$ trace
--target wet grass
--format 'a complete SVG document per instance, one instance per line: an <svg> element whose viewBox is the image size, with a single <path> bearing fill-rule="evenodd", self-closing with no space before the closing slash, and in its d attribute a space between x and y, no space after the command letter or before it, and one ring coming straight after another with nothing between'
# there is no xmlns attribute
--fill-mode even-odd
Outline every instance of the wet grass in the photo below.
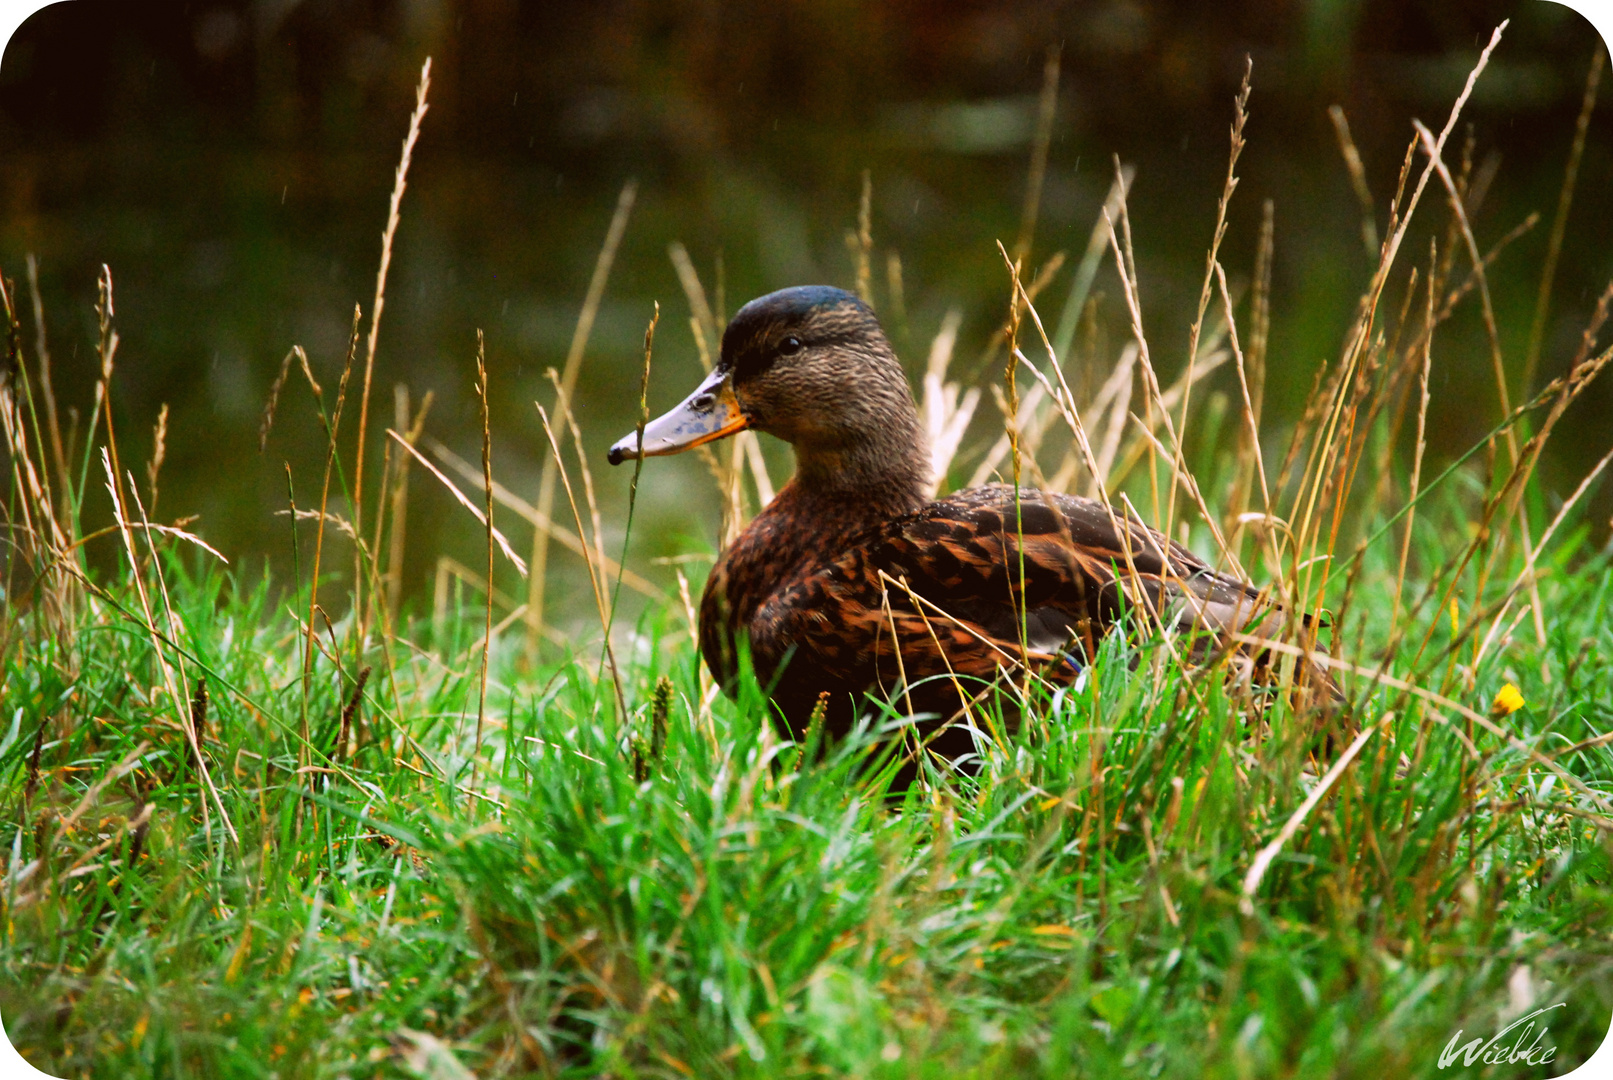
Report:
<svg viewBox="0 0 1613 1080"><path fill-rule="evenodd" d="M1453 172L1440 156L1460 111L1414 146L1353 331L1294 428L1261 437L1272 234L1264 232L1245 315L1216 256L1243 130L1245 89L1186 372L1162 387L1144 332L1121 172L1087 260L1113 254L1129 345L1104 355L1085 270L1049 344L1035 302L1060 265L1007 261L1012 302L979 368L1007 372L998 445L958 450L979 395L946 381L956 322L931 351L923 415L945 445L942 480L997 471L1149 507L1148 518L1270 587L1288 611L1326 614L1260 645L1331 667L1350 703L1317 712L1285 683L1254 690L1147 624L1106 638L1080 687L1055 693L1005 682L977 714L978 770L960 775L921 755L916 783L893 791L913 720L878 702L843 740L786 742L754 678L725 698L699 663L685 599L610 561L566 376L542 416L554 463L539 507L495 482L485 410L481 470L432 443L404 395L370 489L340 442L368 400L355 376L361 318L339 382L290 353L276 394L312 390L328 447L323 475L287 478L288 581L225 564L184 522L154 525L160 459L140 482L117 454L111 272L103 274L96 411L83 446L59 436L45 358L29 363L9 282L8 378L0 392L10 476L0 726L0 1006L8 1035L37 1066L61 1076L1435 1076L1454 1060L1462 1075L1551 1076L1590 1056L1613 1012L1613 552L1581 509L1607 458L1570 494L1543 490L1534 466L1557 420L1608 362L1605 301L1565 374L1501 407L1493 434L1458 462L1424 462L1429 367L1437 328L1463 300L1491 311L1483 260L1466 221L1471 152ZM419 442L473 491L459 502L486 526L485 572L444 555L430 606L397 591L411 461L435 471ZM772 487L753 448L738 440L707 456L728 536ZM541 616L549 578L586 573L600 618L596 635L562 635ZM1424 185L1452 198L1422 278L1396 263ZM513 515L529 524L546 569L520 604L503 591L520 561L503 532ZM718 331L694 266L680 266L698 341ZM868 210L853 237L859 285L874 294ZM91 485L106 487L111 523L88 527L80 514ZM653 598L635 624L615 612L620 581ZM1106 372L1078 399L1064 371ZM1482 1040L1531 1015L1489 1054ZM1495 338L1499 400L1510 386Z"/></svg>
<svg viewBox="0 0 1613 1080"><path fill-rule="evenodd" d="M1155 644L1108 640L1083 691L1044 702L1034 721L985 751L982 772L887 794L876 720L813 761L773 732L756 686L704 709L696 659L675 616L658 610L638 626L622 673L633 714L619 720L609 682L587 658L517 675L517 643L495 650L482 762L471 794L481 611L466 610L441 643L417 625L424 648L366 683L347 748L336 745L353 680L321 668L303 698L295 611L263 583L165 553L182 667L208 690L197 728L223 807L213 806L154 670L159 661L127 581L94 587L67 635L34 638L6 659L7 730L0 752L8 830L1 1005L9 1035L35 1063L59 1075L409 1075L460 1076L431 1057L449 1053L478 1075L1114 1075L1430 1075L1456 1029L1489 1036L1514 1014L1558 1003L1546 1042L1565 1067L1600 1043L1613 1007L1613 871L1604 810L1519 750L1479 728L1464 749L1459 715L1388 689L1371 696L1354 715L1375 736L1270 867L1247 915L1239 910L1247 867L1316 783L1315 741L1279 700L1257 725L1218 681L1146 676ZM1604 553L1584 556L1543 585L1553 618L1545 650L1521 637L1478 671L1465 701L1481 708L1510 680L1528 701L1506 727L1606 798L1613 776L1613 746L1574 747L1613 728L1613 579ZM656 684L669 679L663 750L652 753ZM297 734L306 701L311 746Z"/></svg>

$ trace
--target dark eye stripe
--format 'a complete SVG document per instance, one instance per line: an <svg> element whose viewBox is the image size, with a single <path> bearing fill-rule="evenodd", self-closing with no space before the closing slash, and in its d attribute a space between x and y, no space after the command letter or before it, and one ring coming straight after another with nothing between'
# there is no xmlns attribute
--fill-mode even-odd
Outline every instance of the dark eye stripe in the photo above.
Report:
<svg viewBox="0 0 1613 1080"><path fill-rule="evenodd" d="M735 378L741 381L756 377L769 370L780 357L796 355L806 346L800 335L790 334L774 342L756 341L741 353L735 364Z"/></svg>

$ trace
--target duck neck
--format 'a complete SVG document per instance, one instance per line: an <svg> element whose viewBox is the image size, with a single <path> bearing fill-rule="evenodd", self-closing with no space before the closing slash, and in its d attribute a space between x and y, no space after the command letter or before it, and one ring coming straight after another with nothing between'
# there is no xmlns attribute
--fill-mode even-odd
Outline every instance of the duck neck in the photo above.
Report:
<svg viewBox="0 0 1613 1080"><path fill-rule="evenodd" d="M792 485L803 504L833 508L835 519L858 518L871 522L890 519L917 510L929 500L931 463L928 443L910 398L903 409L889 410L868 425L859 425L836 438L795 443L796 471Z"/></svg>

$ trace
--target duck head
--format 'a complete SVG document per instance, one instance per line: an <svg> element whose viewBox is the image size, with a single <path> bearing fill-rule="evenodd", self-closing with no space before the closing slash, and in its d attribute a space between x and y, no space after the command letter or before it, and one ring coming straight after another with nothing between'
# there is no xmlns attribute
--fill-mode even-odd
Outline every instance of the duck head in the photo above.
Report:
<svg viewBox="0 0 1613 1080"><path fill-rule="evenodd" d="M796 450L798 481L811 487L852 489L891 485L926 487L929 451L906 378L872 311L854 295L828 286L806 286L780 290L749 302L735 315L723 335L720 360L711 373L679 406L644 426L642 457L674 454L749 428L790 442ZM641 456L637 432L625 436L608 451L611 464Z"/></svg>

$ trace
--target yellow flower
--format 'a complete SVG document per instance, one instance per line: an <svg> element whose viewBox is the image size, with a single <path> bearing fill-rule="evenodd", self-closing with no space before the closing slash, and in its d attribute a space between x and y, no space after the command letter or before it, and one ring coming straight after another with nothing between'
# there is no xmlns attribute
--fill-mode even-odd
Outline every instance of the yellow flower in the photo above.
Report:
<svg viewBox="0 0 1613 1080"><path fill-rule="evenodd" d="M1525 701L1516 685L1508 681L1497 693L1492 703L1491 710L1492 714L1500 716L1510 715L1525 706Z"/></svg>

